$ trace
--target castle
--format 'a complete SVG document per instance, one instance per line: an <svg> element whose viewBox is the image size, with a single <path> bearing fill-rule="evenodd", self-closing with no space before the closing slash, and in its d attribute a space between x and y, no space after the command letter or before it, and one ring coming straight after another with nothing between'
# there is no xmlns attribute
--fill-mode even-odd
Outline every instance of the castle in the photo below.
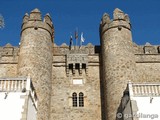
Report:
<svg viewBox="0 0 160 120"><path fill-rule="evenodd" d="M128 15L116 7L113 14L113 20L106 12L102 17L99 29L100 33L100 46L95 46L89 43L88 45L79 47L77 46L71 46L71 48L65 44L58 46L54 43L54 29L50 15L47 13L42 21L41 12L37 9L35 9L29 14L26 13L23 19L21 34L20 46L16 47L9 44L0 48L0 78L30 77L33 83L38 99L38 103L37 120L117 120L116 116L117 112L121 112L120 110L121 100L126 89L128 82L143 83L145 82L154 83L160 82L160 76L159 72L160 64L160 46L147 43L142 46L140 46L132 42L131 24Z"/></svg>

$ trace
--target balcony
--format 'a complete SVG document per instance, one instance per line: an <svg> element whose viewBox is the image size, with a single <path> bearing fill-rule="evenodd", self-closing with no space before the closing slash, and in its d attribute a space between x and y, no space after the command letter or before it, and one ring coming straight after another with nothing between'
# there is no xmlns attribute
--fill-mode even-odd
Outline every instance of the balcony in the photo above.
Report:
<svg viewBox="0 0 160 120"><path fill-rule="evenodd" d="M19 92L26 93L29 95L30 95L31 99L32 99L33 103L37 109L37 97L34 86L33 85L31 81L31 79L29 76L28 78L26 77L27 78L23 77L25 78L19 77L15 78L0 78L0 92L10 93L14 93L15 91L15 93Z"/></svg>

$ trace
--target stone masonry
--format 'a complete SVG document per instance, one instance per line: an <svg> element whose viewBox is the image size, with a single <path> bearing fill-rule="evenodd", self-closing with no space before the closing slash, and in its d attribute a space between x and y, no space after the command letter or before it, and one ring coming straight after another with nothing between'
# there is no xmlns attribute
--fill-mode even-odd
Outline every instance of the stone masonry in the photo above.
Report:
<svg viewBox="0 0 160 120"><path fill-rule="evenodd" d="M128 81L139 82L141 83L146 82L160 82L160 76L159 72L160 66L160 45L152 45L149 43L140 46L132 42L131 24L128 15L119 9L115 8L112 20L106 12L102 17L100 27L100 46L95 46L90 43L88 45L80 47L76 46L70 47L64 43L58 47L54 42L54 27L50 15L46 14L42 21L41 12L37 9L35 9L29 14L26 13L23 19L21 34L20 46L13 46L9 44L0 47L0 78L15 77L25 77L30 76L36 91L38 99L38 116L37 120L118 120L116 117L116 113L121 111L120 106L121 98L123 97L123 93L127 85ZM83 99L80 101L79 93L83 94ZM77 94L77 96L74 100L73 93ZM76 99L76 108L74 105ZM83 103L83 106L79 105Z"/></svg>
<svg viewBox="0 0 160 120"><path fill-rule="evenodd" d="M47 14L44 18L43 23L42 21L41 14L39 10L37 9L33 9L35 10L31 11L30 15L26 14L25 15L23 19L22 29L21 34L21 44L19 50L18 67L17 75L20 76L28 76L32 77L32 79L34 86L35 86L39 101L38 104L39 104L38 109L38 120L48 120L49 118L50 105L51 89L52 68L53 55L52 51L53 47L52 48L53 36L53 26L49 14Z"/></svg>
<svg viewBox="0 0 160 120"><path fill-rule="evenodd" d="M121 10L117 9L115 9L113 17L114 17L113 20L110 20L109 15L105 14L103 16L100 33L101 33L101 39L102 45L101 43L102 61L102 66L103 71L102 72L104 82L105 90L104 88L105 96L105 100L106 104L105 108L106 112L107 120L114 120L116 116L115 117L116 112L121 100L121 96L123 95L123 92L126 87L127 82L130 80L134 80L135 78L135 64L132 41L130 22L126 16ZM106 19L108 20L106 22L105 18Z"/></svg>

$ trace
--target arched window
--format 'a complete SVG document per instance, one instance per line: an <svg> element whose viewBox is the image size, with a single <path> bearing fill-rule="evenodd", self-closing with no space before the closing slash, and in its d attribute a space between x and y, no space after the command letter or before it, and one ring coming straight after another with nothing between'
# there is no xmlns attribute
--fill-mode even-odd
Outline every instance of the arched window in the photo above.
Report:
<svg viewBox="0 0 160 120"><path fill-rule="evenodd" d="M79 94L79 107L84 107L84 95L81 91Z"/></svg>
<svg viewBox="0 0 160 120"><path fill-rule="evenodd" d="M77 93L74 92L72 95L72 101L73 107L77 107Z"/></svg>

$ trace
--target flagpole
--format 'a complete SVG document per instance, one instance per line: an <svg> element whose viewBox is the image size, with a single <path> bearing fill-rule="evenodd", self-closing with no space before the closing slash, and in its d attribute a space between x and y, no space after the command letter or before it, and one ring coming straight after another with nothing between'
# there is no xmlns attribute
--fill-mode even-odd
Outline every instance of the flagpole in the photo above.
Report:
<svg viewBox="0 0 160 120"><path fill-rule="evenodd" d="M80 49L82 46L82 41L80 39Z"/></svg>
<svg viewBox="0 0 160 120"><path fill-rule="evenodd" d="M78 37L78 28L76 28L75 33L75 38L76 42L75 49L77 49Z"/></svg>
<svg viewBox="0 0 160 120"><path fill-rule="evenodd" d="M70 32L70 38L69 49L72 50L73 43L73 39L72 32Z"/></svg>
<svg viewBox="0 0 160 120"><path fill-rule="evenodd" d="M82 45L82 34L81 32L80 44L80 49Z"/></svg>
<svg viewBox="0 0 160 120"><path fill-rule="evenodd" d="M77 46L77 37L76 40L76 45L74 46Z"/></svg>
<svg viewBox="0 0 160 120"><path fill-rule="evenodd" d="M78 28L76 28L76 34L77 32L76 36L77 34L76 39L76 45L77 47L78 39Z"/></svg>

